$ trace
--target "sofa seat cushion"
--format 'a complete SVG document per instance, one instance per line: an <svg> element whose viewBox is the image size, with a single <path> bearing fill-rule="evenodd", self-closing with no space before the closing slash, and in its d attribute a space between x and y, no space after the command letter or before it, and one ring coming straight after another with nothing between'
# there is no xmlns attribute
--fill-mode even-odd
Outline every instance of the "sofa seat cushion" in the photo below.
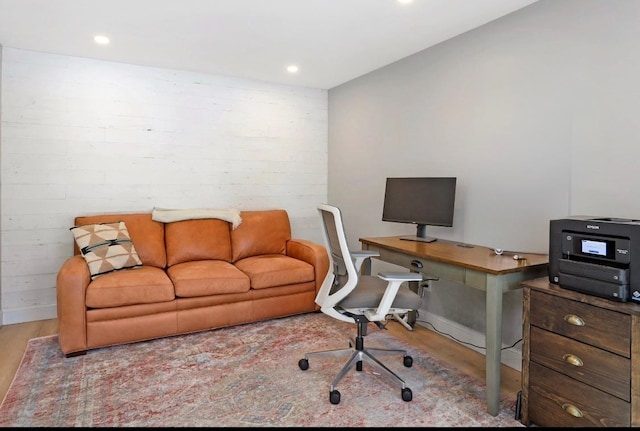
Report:
<svg viewBox="0 0 640 431"><path fill-rule="evenodd" d="M175 299L173 284L165 272L158 268L150 266L143 266L133 269L123 270L110 273L98 277L89 284L86 291L86 307L91 308L103 308L171 301Z"/></svg>
<svg viewBox="0 0 640 431"><path fill-rule="evenodd" d="M203 260L199 261L185 262L169 267L167 272L174 285L176 297L192 297L222 294L240 293L249 291L250 285L249 277L231 264L225 261L219 260Z"/></svg>
<svg viewBox="0 0 640 431"><path fill-rule="evenodd" d="M251 281L251 288L256 289L260 289L309 282L314 280L314 270L313 266L303 261L282 255L273 254L267 255L249 257L236 262L235 264L237 268L248 275Z"/></svg>

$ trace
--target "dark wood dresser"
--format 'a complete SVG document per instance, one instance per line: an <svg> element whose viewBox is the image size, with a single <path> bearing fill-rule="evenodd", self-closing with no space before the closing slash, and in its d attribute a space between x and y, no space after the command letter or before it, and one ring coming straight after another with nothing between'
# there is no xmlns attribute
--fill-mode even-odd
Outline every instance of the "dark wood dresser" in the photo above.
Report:
<svg viewBox="0 0 640 431"><path fill-rule="evenodd" d="M547 277L522 282L523 298L522 399L521 421L525 426L533 425L549 427L591 427L600 426L619 427L640 426L640 305L633 303L622 303L562 288L549 282Z"/></svg>

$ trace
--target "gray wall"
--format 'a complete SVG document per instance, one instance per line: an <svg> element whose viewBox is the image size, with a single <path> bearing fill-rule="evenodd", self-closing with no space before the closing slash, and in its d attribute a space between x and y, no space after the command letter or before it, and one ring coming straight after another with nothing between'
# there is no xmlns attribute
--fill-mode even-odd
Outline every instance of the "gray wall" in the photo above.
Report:
<svg viewBox="0 0 640 431"><path fill-rule="evenodd" d="M329 202L342 208L351 248L360 248L359 237L416 233L414 226L380 221L386 176L457 176L458 184L454 228L431 228L429 235L510 250L548 252L548 220L575 214L640 218L640 200L634 199L640 180L636 166L640 148L636 142L640 132L640 0L542 0L519 11L333 89L329 90ZM482 293L447 283L436 283L432 293L428 294L420 317L463 340L484 346L484 298ZM505 296L505 343L509 345L521 337L521 291ZM509 365L519 369L519 346L504 354ZM385 266L375 263L373 271Z"/></svg>

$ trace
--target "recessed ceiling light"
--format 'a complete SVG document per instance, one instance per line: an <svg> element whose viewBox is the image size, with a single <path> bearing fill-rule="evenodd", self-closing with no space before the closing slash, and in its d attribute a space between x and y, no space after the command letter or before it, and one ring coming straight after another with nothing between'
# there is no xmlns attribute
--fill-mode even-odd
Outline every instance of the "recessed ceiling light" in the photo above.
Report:
<svg viewBox="0 0 640 431"><path fill-rule="evenodd" d="M404 4L409 4L413 2L413 0L396 0L399 2L397 3Z"/></svg>
<svg viewBox="0 0 640 431"><path fill-rule="evenodd" d="M94 41L98 44L102 45L106 45L110 43L110 39L106 36L102 35L97 35L94 37Z"/></svg>
<svg viewBox="0 0 640 431"><path fill-rule="evenodd" d="M287 71L290 73L297 73L299 69L297 65L290 65L287 67Z"/></svg>

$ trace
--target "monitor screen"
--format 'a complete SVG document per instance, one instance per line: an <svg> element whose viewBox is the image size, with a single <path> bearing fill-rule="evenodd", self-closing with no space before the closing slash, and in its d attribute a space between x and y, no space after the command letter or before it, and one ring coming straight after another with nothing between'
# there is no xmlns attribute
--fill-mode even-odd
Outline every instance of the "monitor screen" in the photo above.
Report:
<svg viewBox="0 0 640 431"><path fill-rule="evenodd" d="M413 224L417 224L417 235L413 237L403 237L403 239L430 242L436 239L426 236L426 226L439 226L452 227L453 223L456 183L456 177L406 177L402 178L387 178L385 192L382 217L382 221Z"/></svg>

